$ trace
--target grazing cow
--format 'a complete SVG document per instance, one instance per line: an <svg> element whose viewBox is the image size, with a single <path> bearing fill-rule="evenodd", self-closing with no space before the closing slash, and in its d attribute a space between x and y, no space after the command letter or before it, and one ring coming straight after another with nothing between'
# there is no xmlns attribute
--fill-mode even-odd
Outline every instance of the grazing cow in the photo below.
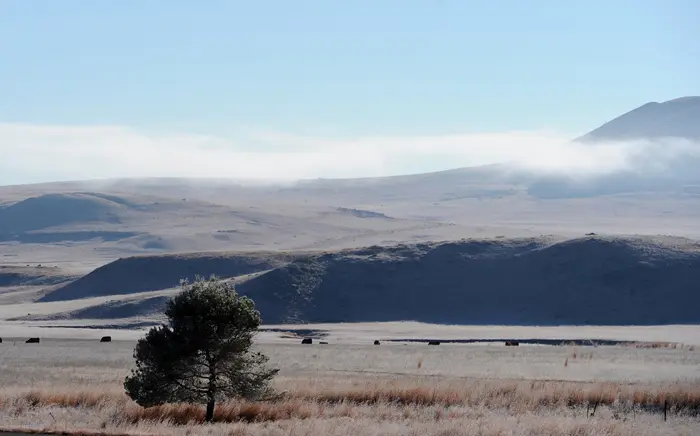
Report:
<svg viewBox="0 0 700 436"><path fill-rule="evenodd" d="M323 345L324 344L328 344L328 342L322 341L321 341L318 343Z"/></svg>
<svg viewBox="0 0 700 436"><path fill-rule="evenodd" d="M375 340L374 343L374 345L380 345L380 341L379 340Z"/></svg>
<svg viewBox="0 0 700 436"><path fill-rule="evenodd" d="M2 343L2 338L0 338L0 343Z"/></svg>
<svg viewBox="0 0 700 436"><path fill-rule="evenodd" d="M304 344L312 344L312 338L304 338L301 343Z"/></svg>
<svg viewBox="0 0 700 436"><path fill-rule="evenodd" d="M40 343L40 338L30 338L24 343Z"/></svg>
<svg viewBox="0 0 700 436"><path fill-rule="evenodd" d="M519 346L519 342L518 341L514 341L510 340L512 341L507 341L505 342L505 346Z"/></svg>
<svg viewBox="0 0 700 436"><path fill-rule="evenodd" d="M440 341L430 341L429 340L428 345L440 345Z"/></svg>
<svg viewBox="0 0 700 436"><path fill-rule="evenodd" d="M111 336L103 336L100 340L100 342L111 342L112 340Z"/></svg>

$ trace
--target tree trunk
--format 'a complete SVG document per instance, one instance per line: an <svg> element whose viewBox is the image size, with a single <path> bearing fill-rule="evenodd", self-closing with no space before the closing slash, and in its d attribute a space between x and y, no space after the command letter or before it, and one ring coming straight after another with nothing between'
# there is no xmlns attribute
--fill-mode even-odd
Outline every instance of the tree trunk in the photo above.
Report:
<svg viewBox="0 0 700 436"><path fill-rule="evenodd" d="M209 352L207 351L206 355L209 368L208 393L207 391L208 400L206 412L206 421L210 422L213 420L215 404L215 400L217 391L216 380L217 375L216 372L216 364L211 357Z"/></svg>
<svg viewBox="0 0 700 436"><path fill-rule="evenodd" d="M205 419L207 422L211 422L213 420L215 404L215 400L211 397L208 401L206 411L206 415Z"/></svg>

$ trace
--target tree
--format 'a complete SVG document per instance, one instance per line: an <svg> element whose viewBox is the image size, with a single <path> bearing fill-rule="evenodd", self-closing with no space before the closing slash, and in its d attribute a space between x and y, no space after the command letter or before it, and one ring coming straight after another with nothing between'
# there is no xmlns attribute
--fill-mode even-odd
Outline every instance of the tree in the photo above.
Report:
<svg viewBox="0 0 700 436"><path fill-rule="evenodd" d="M279 370L266 368L268 357L262 354L249 352L253 338L261 322L260 315L251 299L238 295L231 285L220 280L216 276L206 279L197 276L193 284L184 279L181 283L181 292L167 303L165 314L169 324L152 328L137 344L134 350L136 366L126 378L124 384L127 395L140 405L146 407L175 402L206 403L206 421L212 421L216 402L237 397L256 400L270 398L273 392L268 384Z"/></svg>

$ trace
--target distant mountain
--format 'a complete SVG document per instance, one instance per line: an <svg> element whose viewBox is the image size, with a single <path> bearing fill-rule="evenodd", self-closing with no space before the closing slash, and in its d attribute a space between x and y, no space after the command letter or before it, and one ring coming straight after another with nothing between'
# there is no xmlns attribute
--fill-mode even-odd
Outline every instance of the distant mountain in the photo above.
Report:
<svg viewBox="0 0 700 436"><path fill-rule="evenodd" d="M572 237L591 232L613 234L641 233L646 234L671 233L688 237L700 237L697 223L700 211L700 147L668 147L661 143L628 157L629 164L615 171L573 176L564 171L542 172L505 164L453 169L436 172L371 178L303 180L295 183L252 185L217 179L148 178L66 182L0 187L0 262L13 266L72 263L81 272L88 266L101 265L125 256L206 251L323 250L402 243L453 240L468 236L490 237L553 234ZM581 138L586 141L675 136L700 142L700 97L687 97L662 103L649 103L613 120Z"/></svg>
<svg viewBox="0 0 700 436"><path fill-rule="evenodd" d="M662 103L654 102L647 103L608 122L576 140L580 142L588 142L645 139L658 139L672 137L681 138L689 140L700 140L700 96L690 96L667 101Z"/></svg>

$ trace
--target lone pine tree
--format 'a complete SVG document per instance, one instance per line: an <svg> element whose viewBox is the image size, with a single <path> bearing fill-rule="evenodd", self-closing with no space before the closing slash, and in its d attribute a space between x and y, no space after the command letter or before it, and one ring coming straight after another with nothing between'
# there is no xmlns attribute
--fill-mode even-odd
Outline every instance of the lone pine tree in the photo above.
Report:
<svg viewBox="0 0 700 436"><path fill-rule="evenodd" d="M148 407L166 403L183 402L206 404L206 421L212 421L216 402L231 398L260 399L268 398L273 394L269 384L279 370L265 367L269 358L263 354L250 352L253 338L261 322L260 315L251 299L238 295L231 285L220 280L215 275L206 280L198 276L193 283L181 281L181 292L168 302L165 313L169 324L152 328L137 344L134 351L137 366L126 378L124 384L127 395L140 405Z"/></svg>

